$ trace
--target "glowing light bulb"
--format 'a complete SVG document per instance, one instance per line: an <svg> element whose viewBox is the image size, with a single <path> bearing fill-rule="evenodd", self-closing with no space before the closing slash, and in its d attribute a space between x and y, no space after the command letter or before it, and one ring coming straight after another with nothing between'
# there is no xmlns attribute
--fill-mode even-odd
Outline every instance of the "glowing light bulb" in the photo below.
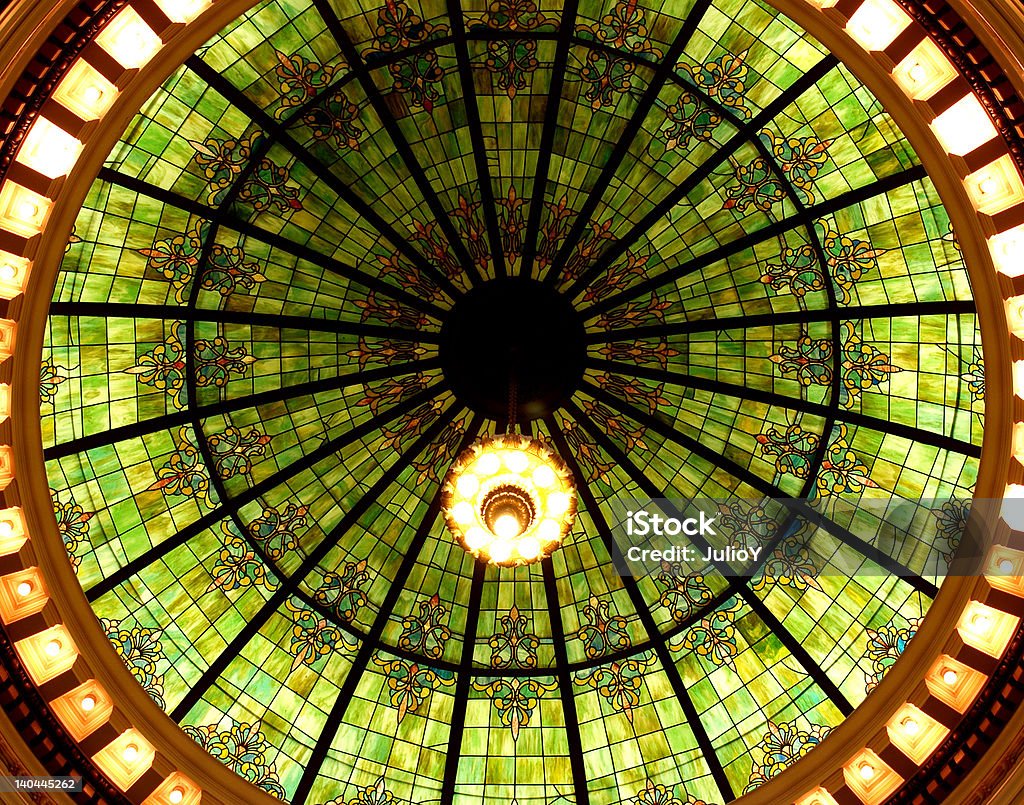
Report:
<svg viewBox="0 0 1024 805"><path fill-rule="evenodd" d="M952 669L946 669L943 673L943 680L946 684L951 686L955 684L958 679L958 675L956 671Z"/></svg>
<svg viewBox="0 0 1024 805"><path fill-rule="evenodd" d="M1024 361L1014 361L1011 367L1011 372L1013 383L1013 389L1016 396L1024 399Z"/></svg>
<svg viewBox="0 0 1024 805"><path fill-rule="evenodd" d="M14 279L17 275L17 269L9 263L0 264L0 279L9 281Z"/></svg>
<svg viewBox="0 0 1024 805"><path fill-rule="evenodd" d="M565 492L556 491L549 495L547 501L547 509L551 514L556 516L564 514L569 508L570 502L570 498Z"/></svg>
<svg viewBox="0 0 1024 805"><path fill-rule="evenodd" d="M13 536L14 529L12 523L9 521L0 521L0 538L8 538Z"/></svg>
<svg viewBox="0 0 1024 805"><path fill-rule="evenodd" d="M513 545L510 539L498 539L491 543L489 550L492 560L497 563L501 563L506 561L512 556Z"/></svg>
<svg viewBox="0 0 1024 805"><path fill-rule="evenodd" d="M542 553L542 545L535 537L526 537L519 542L518 547L518 551L521 556L528 561L536 559Z"/></svg>
<svg viewBox="0 0 1024 805"><path fill-rule="evenodd" d="M88 105L94 105L101 101L104 96L104 93L102 89L94 85L87 85L82 91L82 98Z"/></svg>
<svg viewBox="0 0 1024 805"><path fill-rule="evenodd" d="M67 174L75 164L84 146L79 140L45 117L39 116L29 129L23 141L17 157L18 162L52 179Z"/></svg>
<svg viewBox="0 0 1024 805"><path fill-rule="evenodd" d="M184 800L184 790L180 787L176 787L169 793L169 802L173 805L178 805Z"/></svg>
<svg viewBox="0 0 1024 805"><path fill-rule="evenodd" d="M476 470L480 475L487 476L495 474L500 468L500 459L495 453L484 453L476 460Z"/></svg>
<svg viewBox="0 0 1024 805"><path fill-rule="evenodd" d="M23 201L18 204L16 212L17 216L24 221L29 222L33 221L38 215L40 210L38 205L30 201Z"/></svg>
<svg viewBox="0 0 1024 805"><path fill-rule="evenodd" d="M90 695L86 695L81 701L81 707L83 711L88 712L92 711L96 705L96 701L94 697Z"/></svg>
<svg viewBox="0 0 1024 805"><path fill-rule="evenodd" d="M486 547L490 540L490 537L485 529L479 526L475 526L467 531L465 537L466 544L470 551L479 551Z"/></svg>
<svg viewBox="0 0 1024 805"><path fill-rule="evenodd" d="M974 94L969 92L966 96L936 117L931 126L943 147L951 154L962 156L974 150L999 135L990 117Z"/></svg>
<svg viewBox="0 0 1024 805"><path fill-rule="evenodd" d="M157 3L172 22L187 23L196 17L210 5L210 0L157 0Z"/></svg>
<svg viewBox="0 0 1024 805"><path fill-rule="evenodd" d="M555 485L557 481L557 477L553 469L546 465L541 465L535 469L532 475L533 484L542 489L547 489Z"/></svg>
<svg viewBox="0 0 1024 805"><path fill-rule="evenodd" d="M986 613L977 613L971 617L970 621L972 629L976 632L982 633L987 631L991 625L991 619Z"/></svg>
<svg viewBox="0 0 1024 805"><path fill-rule="evenodd" d="M921 63L916 62L909 69L908 74L912 81L919 83L923 82L927 76L927 71Z"/></svg>
<svg viewBox="0 0 1024 805"><path fill-rule="evenodd" d="M849 20L846 29L849 34L868 51L884 51L911 22L910 17L890 0L865 0Z"/></svg>
<svg viewBox="0 0 1024 805"><path fill-rule="evenodd" d="M908 735L913 736L918 734L920 730L920 725L915 719L911 718L903 719L902 725L903 731Z"/></svg>
<svg viewBox="0 0 1024 805"><path fill-rule="evenodd" d="M512 514L503 514L495 518L493 528L495 535L501 539L506 540L514 539L522 533L522 525L517 517Z"/></svg>
<svg viewBox="0 0 1024 805"><path fill-rule="evenodd" d="M473 524L476 520L476 514L474 508L470 503L464 501L457 504L452 511L452 515L458 524L466 526Z"/></svg>
<svg viewBox="0 0 1024 805"><path fill-rule="evenodd" d="M56 640L51 640L46 644L45 649L46 654L51 657L56 657L60 652L62 647L60 642Z"/></svg>
<svg viewBox="0 0 1024 805"><path fill-rule="evenodd" d="M1012 572L1013 568L1013 562L1009 559L1004 559L1000 561L998 566L1000 571L1004 573L1008 573Z"/></svg>
<svg viewBox="0 0 1024 805"><path fill-rule="evenodd" d="M459 494L464 497L471 497L479 490L480 484L478 477L474 474L468 473L459 477L456 483L456 489Z"/></svg>
<svg viewBox="0 0 1024 805"><path fill-rule="evenodd" d="M541 522L537 529L537 534L538 538L546 542L558 539L560 532L559 523L552 519L546 519Z"/></svg>
<svg viewBox="0 0 1024 805"><path fill-rule="evenodd" d="M867 780L871 780L875 775L875 771L874 767L867 763L864 763L859 766L859 773L862 779Z"/></svg>
<svg viewBox="0 0 1024 805"><path fill-rule="evenodd" d="M17 585L17 592L20 597L26 597L32 592L33 588L32 584L28 581L24 581Z"/></svg>
<svg viewBox="0 0 1024 805"><path fill-rule="evenodd" d="M128 744L123 751L123 758L126 762L131 763L137 760L139 756L139 750L137 746L133 744Z"/></svg>
<svg viewBox="0 0 1024 805"><path fill-rule="evenodd" d="M99 45L126 69L141 68L162 48L162 41L130 5L124 7L105 27L94 40Z"/></svg>
<svg viewBox="0 0 1024 805"><path fill-rule="evenodd" d="M504 461L509 470L518 474L526 470L529 465L529 457L523 451L517 450L509 451L504 454Z"/></svg>
<svg viewBox="0 0 1024 805"><path fill-rule="evenodd" d="M998 188L998 184L994 178L986 177L979 182L978 187L979 190L982 195L990 195L996 192Z"/></svg>

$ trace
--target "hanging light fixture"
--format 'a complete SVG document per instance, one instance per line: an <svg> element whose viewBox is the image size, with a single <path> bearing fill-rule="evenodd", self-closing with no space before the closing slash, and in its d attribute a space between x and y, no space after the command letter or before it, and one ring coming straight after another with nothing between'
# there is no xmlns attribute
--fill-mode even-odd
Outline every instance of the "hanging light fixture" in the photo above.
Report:
<svg viewBox="0 0 1024 805"><path fill-rule="evenodd" d="M508 433L479 439L463 451L450 468L443 483L441 504L449 529L463 548L479 559L501 566L525 565L544 559L557 549L571 528L576 512L576 486L570 470L549 444L524 435Z"/></svg>

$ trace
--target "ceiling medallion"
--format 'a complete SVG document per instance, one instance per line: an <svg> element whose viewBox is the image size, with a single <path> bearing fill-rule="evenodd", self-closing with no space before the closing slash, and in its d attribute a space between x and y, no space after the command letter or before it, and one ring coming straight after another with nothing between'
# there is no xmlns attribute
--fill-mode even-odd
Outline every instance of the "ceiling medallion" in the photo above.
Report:
<svg viewBox="0 0 1024 805"><path fill-rule="evenodd" d="M524 435L508 433L479 439L464 450L450 468L444 480L441 503L447 526L461 546L475 557L494 565L507 566L527 565L546 558L559 547L573 524L577 509L575 480L562 458L545 442Z"/></svg>

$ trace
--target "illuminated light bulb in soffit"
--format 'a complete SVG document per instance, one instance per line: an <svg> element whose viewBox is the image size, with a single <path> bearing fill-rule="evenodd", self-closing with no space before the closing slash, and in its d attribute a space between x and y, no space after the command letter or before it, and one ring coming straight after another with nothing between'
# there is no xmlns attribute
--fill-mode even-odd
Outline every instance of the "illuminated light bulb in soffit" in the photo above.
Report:
<svg viewBox="0 0 1024 805"><path fill-rule="evenodd" d="M875 775L875 770L873 766L867 763L862 763L859 767L859 773L861 778L865 780L871 780Z"/></svg>
<svg viewBox="0 0 1024 805"><path fill-rule="evenodd" d="M502 434L478 440L459 455L446 476L442 488L442 509L449 530L462 547L479 559L498 565L524 565L543 559L559 546L568 533L575 518L576 488L570 471L551 446L539 440L517 434Z"/></svg>
<svg viewBox="0 0 1024 805"><path fill-rule="evenodd" d="M157 4L172 22L183 23L188 23L197 17L211 5L211 0L156 0Z"/></svg>
<svg viewBox="0 0 1024 805"><path fill-rule="evenodd" d="M16 208L16 215L22 220L28 222L34 221L40 213L40 206L34 202L26 200L19 203Z"/></svg>
<svg viewBox="0 0 1024 805"><path fill-rule="evenodd" d="M169 802L173 805L178 805L184 800L184 791L181 787L176 787L169 793Z"/></svg>
<svg viewBox="0 0 1024 805"><path fill-rule="evenodd" d="M954 685L958 680L958 675L956 671L952 669L945 669L942 676L944 682L948 685Z"/></svg>
<svg viewBox="0 0 1024 805"><path fill-rule="evenodd" d="M32 592L33 588L31 583L27 581L23 581L17 585L17 592L20 597L26 597Z"/></svg>
<svg viewBox="0 0 1024 805"><path fill-rule="evenodd" d="M985 613L976 613L970 617L970 626L973 631L978 634L984 634L989 630L992 624L990 616Z"/></svg>
<svg viewBox="0 0 1024 805"><path fill-rule="evenodd" d="M92 711L95 707L96 701L94 697L90 695L86 695L81 701L81 707L83 711L88 712Z"/></svg>
<svg viewBox="0 0 1024 805"><path fill-rule="evenodd" d="M126 69L142 68L160 50L163 44L160 38L131 6L125 6L106 26L95 39L96 43Z"/></svg>
<svg viewBox="0 0 1024 805"><path fill-rule="evenodd" d="M75 164L83 148L83 143L41 115L28 130L17 156L17 161L52 179L67 174Z"/></svg>

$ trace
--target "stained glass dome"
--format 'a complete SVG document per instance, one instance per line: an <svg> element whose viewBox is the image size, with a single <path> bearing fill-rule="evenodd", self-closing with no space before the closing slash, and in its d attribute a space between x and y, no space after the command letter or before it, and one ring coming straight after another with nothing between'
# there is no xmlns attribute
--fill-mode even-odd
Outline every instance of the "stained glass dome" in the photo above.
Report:
<svg viewBox="0 0 1024 805"><path fill-rule="evenodd" d="M751 791L806 755L871 693L911 640L937 593L978 468L986 378L969 279L946 212L914 149L877 99L852 72L795 23L758 0L407 3L265 0L223 29L174 71L126 128L82 205L52 297L39 384L44 447L54 509L70 562L106 634L142 688L200 745L251 783L291 803L724 803ZM508 428L506 384L479 356L507 349L522 362L513 428L551 443L579 483L577 524L558 551L539 564L505 569L476 562L447 534L439 508L441 480L461 448ZM742 577L666 564L641 577L620 573L612 559L614 507L628 500L663 497L721 499L724 539L765 549L760 566ZM853 517L851 504L875 499L879 508L942 498L919 542L884 541L879 518ZM810 497L821 520L792 518L773 500ZM794 534L815 535L815 555L794 549Z"/></svg>

